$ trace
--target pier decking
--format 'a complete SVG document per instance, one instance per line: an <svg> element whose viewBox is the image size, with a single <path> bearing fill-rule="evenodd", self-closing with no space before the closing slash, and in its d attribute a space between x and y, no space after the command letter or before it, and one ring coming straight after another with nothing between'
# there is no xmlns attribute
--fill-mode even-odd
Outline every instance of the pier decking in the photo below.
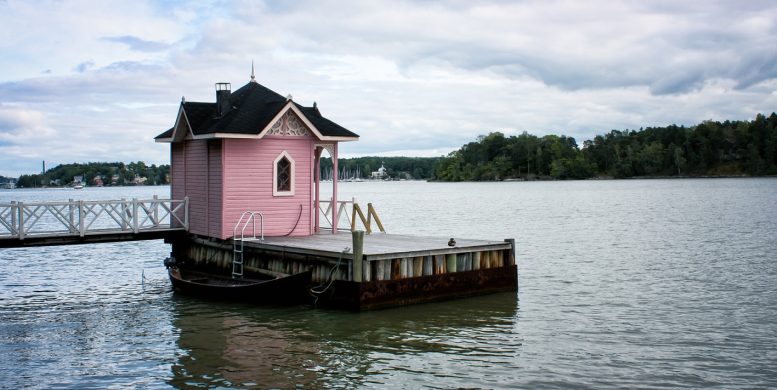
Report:
<svg viewBox="0 0 777 390"><path fill-rule="evenodd" d="M449 238L376 233L364 236L363 247L363 260L370 261L419 256L447 255L464 251L473 252L487 250L496 250L511 249L511 242L467 239L457 239L455 246L448 246ZM244 241L247 247L307 255L331 257L336 258L342 254L344 259L353 259L352 237L349 231L338 234L332 234L327 232L310 236L294 237L268 237L263 240L255 239L248 239ZM345 248L352 250L343 254Z"/></svg>

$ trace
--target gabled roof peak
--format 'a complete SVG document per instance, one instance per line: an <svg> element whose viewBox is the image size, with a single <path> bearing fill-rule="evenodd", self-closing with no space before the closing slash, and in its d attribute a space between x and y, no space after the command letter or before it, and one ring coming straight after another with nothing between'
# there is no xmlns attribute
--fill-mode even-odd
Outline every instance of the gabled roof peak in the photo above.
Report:
<svg viewBox="0 0 777 390"><path fill-rule="evenodd" d="M323 139L346 141L358 139L358 135L321 116L315 101L312 107L304 107L293 101L290 93L286 98L256 82L254 78L239 89L232 91L228 99L231 109L218 116L218 103L188 102L182 97L181 108L186 119L186 124L194 138L219 138L260 136L260 132L268 126L284 110L292 106L309 121L317 135ZM175 127L155 137L158 142L178 142L173 139Z"/></svg>

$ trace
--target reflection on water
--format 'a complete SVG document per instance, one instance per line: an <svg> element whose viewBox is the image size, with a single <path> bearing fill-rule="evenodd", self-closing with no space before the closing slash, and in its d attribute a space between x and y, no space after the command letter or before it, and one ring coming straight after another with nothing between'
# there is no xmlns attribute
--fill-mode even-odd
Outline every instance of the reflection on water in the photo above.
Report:
<svg viewBox="0 0 777 390"><path fill-rule="evenodd" d="M172 365L172 378L167 382L175 387L200 386L250 386L284 388L299 386L318 388L324 386L357 386L367 381L387 384L406 373L428 370L433 363L416 358L427 354L450 354L450 374L455 377L456 360L466 361L469 366L481 360L484 365L495 357L511 358L516 346L502 344L509 338L509 344L515 343L515 337L498 337L513 331L517 310L517 299L513 292L465 300L362 313L313 310L307 307L285 308L265 308L246 305L218 304L177 295L173 300L173 325L178 334L176 363ZM414 355L412 364L403 367L401 362Z"/></svg>

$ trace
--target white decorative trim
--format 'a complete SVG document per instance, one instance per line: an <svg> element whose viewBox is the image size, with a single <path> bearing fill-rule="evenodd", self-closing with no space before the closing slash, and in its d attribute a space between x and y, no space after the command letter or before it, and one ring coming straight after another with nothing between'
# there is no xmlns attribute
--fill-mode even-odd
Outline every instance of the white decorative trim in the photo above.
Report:
<svg viewBox="0 0 777 390"><path fill-rule="evenodd" d="M274 159L273 164L273 196L295 196L295 161L288 152L284 150ZM290 191L280 191L277 189L278 181L277 183L278 173L278 162L285 157L290 163Z"/></svg>
<svg viewBox="0 0 777 390"><path fill-rule="evenodd" d="M329 153L330 157L333 156L334 156L334 144L315 144L316 147L320 147L327 151Z"/></svg>
<svg viewBox="0 0 777 390"><path fill-rule="evenodd" d="M285 122L288 129L287 131L287 135L306 136L310 136L311 134L297 116L293 114L287 113Z"/></svg>
<svg viewBox="0 0 777 390"><path fill-rule="evenodd" d="M267 135L296 136L305 136L312 137L311 133L299 118L299 117L292 112L287 111L284 115L273 124L266 134Z"/></svg>
<svg viewBox="0 0 777 390"><path fill-rule="evenodd" d="M268 132L269 135L276 135L274 134L282 135L284 131L283 128L283 118L281 118L275 122Z"/></svg>
<svg viewBox="0 0 777 390"><path fill-rule="evenodd" d="M304 115L294 104L293 101L289 101L276 115L270 123L255 136L252 138L260 138L264 137L272 126L290 110L292 110L314 135L317 139L324 141L354 141L359 139L359 137L329 136L323 136L318 130Z"/></svg>

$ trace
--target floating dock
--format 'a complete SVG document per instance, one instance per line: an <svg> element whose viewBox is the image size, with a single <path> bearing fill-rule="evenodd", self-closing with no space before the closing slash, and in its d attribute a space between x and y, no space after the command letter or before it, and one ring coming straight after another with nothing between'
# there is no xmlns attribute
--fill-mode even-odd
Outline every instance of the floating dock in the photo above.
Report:
<svg viewBox="0 0 777 390"><path fill-rule="evenodd" d="M309 269L313 271L314 296L320 305L355 310L365 310L499 292L517 290L517 270L515 262L515 244L513 240L496 241L457 239L449 246L450 238L430 237L377 233L366 235L361 231L334 234L322 233L309 236L254 238L243 240L242 259L243 268L247 274L259 269L286 274L293 274ZM235 242L207 238L189 237L172 242L174 257L192 267L219 273L227 273L234 267Z"/></svg>

